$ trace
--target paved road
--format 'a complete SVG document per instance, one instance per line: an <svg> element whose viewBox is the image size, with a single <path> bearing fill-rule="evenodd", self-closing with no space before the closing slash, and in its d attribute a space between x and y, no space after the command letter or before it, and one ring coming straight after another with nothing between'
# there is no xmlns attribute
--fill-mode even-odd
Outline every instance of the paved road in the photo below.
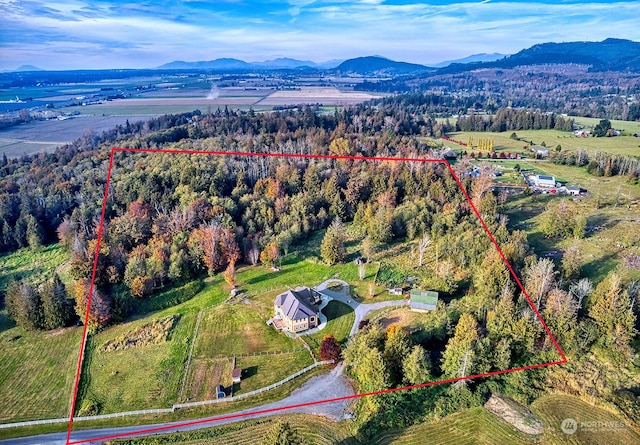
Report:
<svg viewBox="0 0 640 445"><path fill-rule="evenodd" d="M341 364L327 374L315 376L287 397L279 401L248 409L218 416L218 420L209 421L205 418L192 420L187 422L201 422L194 425L181 426L181 422L113 428L87 430L74 432L71 437L71 441L89 441L94 438L131 433L135 431L162 428L161 433L168 433L206 428L238 421L270 416L275 413L264 411L281 410L275 414L284 413L295 413L319 415L337 421L342 419L348 407L350 400L330 402L308 406L298 406L307 403L349 396L354 394L352 387L343 376L343 364ZM0 441L1 445L64 445L66 440L66 433L55 433L44 435ZM288 409L281 409L292 405L298 405ZM102 441L92 441L86 443L102 443ZM151 432L144 435L155 433Z"/></svg>

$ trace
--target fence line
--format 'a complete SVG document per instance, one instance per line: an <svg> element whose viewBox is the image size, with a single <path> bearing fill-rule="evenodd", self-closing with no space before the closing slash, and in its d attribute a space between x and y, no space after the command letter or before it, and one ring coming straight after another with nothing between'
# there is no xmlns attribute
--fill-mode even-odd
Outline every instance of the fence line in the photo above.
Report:
<svg viewBox="0 0 640 445"><path fill-rule="evenodd" d="M218 403L231 402L239 400L259 394L276 388L296 378L320 365L333 364L334 360L328 360L315 363L291 375L280 381L270 385L244 394L218 399L194 402L175 404L170 408L151 409L125 412L88 416L84 416L74 417L74 421L98 420L138 415L155 414L172 413L179 409L194 407ZM49 419L19 422L14 423L0 424L0 429L19 427L24 427L49 424L62 423L67 423L70 418L60 418L56 419Z"/></svg>
<svg viewBox="0 0 640 445"><path fill-rule="evenodd" d="M179 400L183 398L187 380L188 378L188 374L190 366L192 359L193 352L199 329L199 328L204 310L205 309L201 309L198 314L196 325L194 330L194 334L191 342L189 356L188 354L188 359L186 364L185 371L179 397Z"/></svg>
<svg viewBox="0 0 640 445"><path fill-rule="evenodd" d="M234 357L238 358L245 357L250 357L268 355L279 355L300 352L306 349L302 347L300 348L286 350L274 351L265 351L249 353L238 354L234 354ZM229 358L229 356L223 355L213 356L212 358L216 359Z"/></svg>

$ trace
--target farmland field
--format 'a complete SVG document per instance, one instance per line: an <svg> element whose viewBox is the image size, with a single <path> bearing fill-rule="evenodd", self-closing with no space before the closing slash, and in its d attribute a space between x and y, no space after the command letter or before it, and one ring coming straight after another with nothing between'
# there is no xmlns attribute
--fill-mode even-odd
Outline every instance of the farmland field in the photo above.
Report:
<svg viewBox="0 0 640 445"><path fill-rule="evenodd" d="M292 90L278 91L271 94L264 99L258 102L259 105L287 105L303 103L321 103L326 106L331 105L342 105L353 104L380 97L382 95L359 92L341 91L336 88L312 87L302 87L297 90Z"/></svg>
<svg viewBox="0 0 640 445"><path fill-rule="evenodd" d="M47 332L27 332L18 326L0 333L0 346L2 356L0 362L0 386L2 393L0 400L0 423L47 418L56 418L68 416L78 356L78 352L82 334L82 328L69 328Z"/></svg>
<svg viewBox="0 0 640 445"><path fill-rule="evenodd" d="M515 132L519 140L510 139L512 131L502 132L452 132L447 135L452 138L467 143L471 137L475 146L480 139L493 140L496 151L501 151L531 155L532 154L522 148L526 145L534 145L539 146L544 142L549 150L553 151L557 145L561 146L562 151L573 150L583 147L589 154L598 151L602 151L615 154L640 156L640 139L632 136L624 136L596 138L592 137L584 138L576 137L572 133L555 130L524 130ZM452 148L460 148L454 144ZM470 148L465 149L470 152Z"/></svg>
<svg viewBox="0 0 640 445"><path fill-rule="evenodd" d="M189 346L195 323L196 315L193 311L183 312L166 341L155 344L146 344L130 347L123 350L104 350L103 347L108 341L127 336L135 329L159 317L176 311L170 310L154 316L115 326L104 331L91 338L85 361L81 390L83 403L95 403L99 408L101 413L128 411L136 409L155 408L171 406L177 400L182 381Z"/></svg>

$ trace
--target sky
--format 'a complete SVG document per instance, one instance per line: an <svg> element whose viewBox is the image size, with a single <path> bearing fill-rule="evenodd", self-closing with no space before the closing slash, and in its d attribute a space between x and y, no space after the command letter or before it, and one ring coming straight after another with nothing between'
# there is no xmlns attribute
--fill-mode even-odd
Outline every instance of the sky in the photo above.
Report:
<svg viewBox="0 0 640 445"><path fill-rule="evenodd" d="M597 41L610 37L640 41L640 1L592 0L537 0L515 1L486 0L430 1L408 0L230 0L203 1L199 0L166 1L0 0L0 70L10 70L26 64L52 70L73 69L152 68L174 60L197 61L228 57L251 61L259 61L288 57L318 62L370 55L381 55L392 59L429 65L478 53L512 53L542 42Z"/></svg>

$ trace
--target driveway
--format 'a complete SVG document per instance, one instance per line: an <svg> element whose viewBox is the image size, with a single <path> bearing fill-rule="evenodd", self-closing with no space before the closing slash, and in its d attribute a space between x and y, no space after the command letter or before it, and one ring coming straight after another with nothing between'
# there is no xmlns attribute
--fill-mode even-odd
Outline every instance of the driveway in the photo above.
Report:
<svg viewBox="0 0 640 445"><path fill-rule="evenodd" d="M345 400L318 403L308 406L299 406L309 403L351 396L355 394L352 387L343 375L344 366L342 363L326 374L316 376L312 378L285 398L279 401L227 414L222 414L212 420L205 418L170 423L143 425L127 427L84 430L75 432L71 436L72 441L89 441L94 438L132 433L137 431L161 428L161 431L148 432L139 435L146 435L195 430L217 426L244 420L260 418L282 413L296 413L323 416L335 421L343 420L351 400ZM4 445L64 445L66 441L66 432L50 434L0 441ZM193 425L184 425L184 422L198 422ZM103 441L92 441L87 443L103 443ZM285 407L294 405L291 409Z"/></svg>

